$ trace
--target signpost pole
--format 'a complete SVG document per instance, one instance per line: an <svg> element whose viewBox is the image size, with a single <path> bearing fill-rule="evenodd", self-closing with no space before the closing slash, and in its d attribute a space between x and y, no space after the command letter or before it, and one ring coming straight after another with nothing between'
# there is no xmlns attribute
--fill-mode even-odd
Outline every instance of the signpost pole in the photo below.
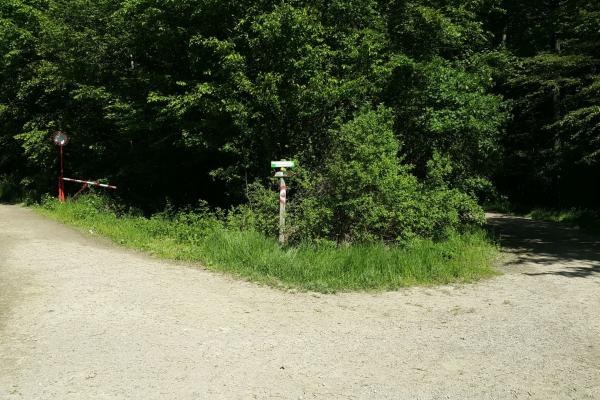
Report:
<svg viewBox="0 0 600 400"><path fill-rule="evenodd" d="M287 168L295 168L295 162L291 161L283 160L278 161L271 161L271 168L276 170L275 174L275 178L279 178L279 202L280 206L279 215L279 241L280 245L284 245L286 241L285 228L286 208L286 204L287 190L286 183L284 178L288 176L287 172Z"/></svg>
<svg viewBox="0 0 600 400"><path fill-rule="evenodd" d="M279 242L281 245L285 244L285 222L286 202L287 190L285 181L283 177L280 179L280 183L279 187L280 191L279 200L280 205L279 220Z"/></svg>

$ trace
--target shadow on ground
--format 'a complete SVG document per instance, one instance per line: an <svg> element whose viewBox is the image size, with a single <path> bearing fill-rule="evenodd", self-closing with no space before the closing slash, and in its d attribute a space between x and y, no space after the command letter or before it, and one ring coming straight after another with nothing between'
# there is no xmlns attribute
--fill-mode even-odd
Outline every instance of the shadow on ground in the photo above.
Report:
<svg viewBox="0 0 600 400"><path fill-rule="evenodd" d="M9 200L4 199L0 200L0 205L17 205L23 203L23 201L21 200Z"/></svg>
<svg viewBox="0 0 600 400"><path fill-rule="evenodd" d="M506 251L516 255L515 259L507 264L514 266L520 266L533 263L543 267L548 267L548 271L534 272L524 272L524 274L532 276L541 275L555 275L576 278L584 278L596 275L600 276L600 238L581 232L578 228L567 225L533 220L527 218L500 214L488 214L488 228Z"/></svg>

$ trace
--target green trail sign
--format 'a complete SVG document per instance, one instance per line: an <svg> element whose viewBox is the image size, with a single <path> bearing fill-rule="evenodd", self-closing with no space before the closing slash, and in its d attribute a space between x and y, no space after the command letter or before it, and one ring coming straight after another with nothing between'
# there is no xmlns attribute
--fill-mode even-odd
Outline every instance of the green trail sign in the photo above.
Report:
<svg viewBox="0 0 600 400"><path fill-rule="evenodd" d="M291 161L282 160L280 161L271 161L271 168L292 168L295 166L295 162Z"/></svg>

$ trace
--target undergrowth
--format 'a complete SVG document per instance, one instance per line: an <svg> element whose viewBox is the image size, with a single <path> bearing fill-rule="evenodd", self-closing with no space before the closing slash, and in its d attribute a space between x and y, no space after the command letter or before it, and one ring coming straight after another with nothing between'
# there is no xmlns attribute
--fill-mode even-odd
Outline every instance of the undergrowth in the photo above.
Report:
<svg viewBox="0 0 600 400"><path fill-rule="evenodd" d="M489 240L485 232L479 229L460 234L448 233L445 240L436 242L423 239L415 239L393 246L382 244L334 244L330 242L301 244L282 248L275 240L253 230L242 230L222 216L201 208L193 211L157 214L149 218L118 210L98 196L85 196L77 200L62 204L52 199L46 200L37 208L42 214L92 233L106 237L124 246L146 252L158 257L200 263L207 269L224 272L253 281L278 287L321 292L376 290L390 290L413 285L429 285L473 281L496 274L490 265L496 254L496 248Z"/></svg>
<svg viewBox="0 0 600 400"><path fill-rule="evenodd" d="M600 234L600 211L595 210L581 209L574 208L565 210L555 210L538 208L531 211L528 216L534 219L546 221L567 223L575 225L586 232Z"/></svg>

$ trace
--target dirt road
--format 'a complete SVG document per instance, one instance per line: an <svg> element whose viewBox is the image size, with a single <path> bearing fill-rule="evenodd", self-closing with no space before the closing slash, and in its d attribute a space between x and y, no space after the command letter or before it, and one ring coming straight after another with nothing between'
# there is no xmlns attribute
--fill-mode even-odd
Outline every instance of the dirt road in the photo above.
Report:
<svg viewBox="0 0 600 400"><path fill-rule="evenodd" d="M225 277L194 267L159 261L115 246L47 220L19 206L0 206L0 399L407 399L600 399L600 241L563 226L492 214L490 222L501 236L507 251L504 275L476 284L402 290L394 293L326 295L286 293Z"/></svg>

